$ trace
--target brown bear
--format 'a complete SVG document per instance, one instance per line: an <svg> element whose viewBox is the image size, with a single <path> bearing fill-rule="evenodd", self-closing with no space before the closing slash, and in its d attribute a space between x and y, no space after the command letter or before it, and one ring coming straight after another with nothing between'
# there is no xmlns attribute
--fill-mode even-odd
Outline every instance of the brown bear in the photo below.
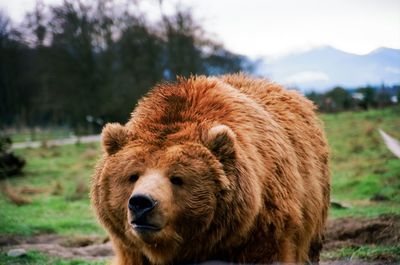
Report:
<svg viewBox="0 0 400 265"><path fill-rule="evenodd" d="M274 83L238 74L218 77L192 77L158 85L139 102L127 124L123 125L113 123L105 126L102 135L103 146L105 151L93 177L91 195L94 208L101 222L108 231L116 252L115 264L154 264L199 263L207 261L217 261L233 263L271 263L275 262L294 263L317 262L328 209L330 193L330 179L328 165L328 148L321 124L314 112L315 108L313 104L295 91L289 91Z"/></svg>

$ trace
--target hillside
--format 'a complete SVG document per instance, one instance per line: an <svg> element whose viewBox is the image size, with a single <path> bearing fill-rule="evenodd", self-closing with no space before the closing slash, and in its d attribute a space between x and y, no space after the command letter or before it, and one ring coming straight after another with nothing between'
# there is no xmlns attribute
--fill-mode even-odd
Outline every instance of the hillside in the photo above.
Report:
<svg viewBox="0 0 400 265"><path fill-rule="evenodd" d="M333 87L339 85L346 87L352 87L363 86L367 84L376 85L384 84L391 85L400 83L400 50L387 48L379 48L365 55L360 55L348 53L329 46L323 46L306 52L290 54L281 58L264 58L258 68L257 73L270 79L290 86L297 87L303 90L325 90Z"/></svg>

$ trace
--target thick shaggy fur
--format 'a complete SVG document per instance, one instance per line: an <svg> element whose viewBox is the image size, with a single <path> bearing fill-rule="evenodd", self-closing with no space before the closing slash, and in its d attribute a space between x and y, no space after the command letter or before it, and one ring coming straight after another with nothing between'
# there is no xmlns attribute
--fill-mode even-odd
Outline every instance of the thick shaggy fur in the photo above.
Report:
<svg viewBox="0 0 400 265"><path fill-rule="evenodd" d="M103 131L104 158L98 163L92 185L92 202L98 216L110 235L117 254L115 264L161 264L201 262L211 260L240 263L258 263L318 261L324 227L328 209L330 192L330 180L328 166L328 148L321 125L314 112L314 105L295 91L288 91L276 84L242 75L229 75L216 78L194 77L179 80L175 83L159 85L140 101L127 125L108 124ZM129 224L133 217L127 206L129 198L135 194L147 194L159 201L150 220L163 229L153 233L139 233ZM177 176L183 181L178 186L171 179ZM132 181L131 175L138 176Z"/></svg>

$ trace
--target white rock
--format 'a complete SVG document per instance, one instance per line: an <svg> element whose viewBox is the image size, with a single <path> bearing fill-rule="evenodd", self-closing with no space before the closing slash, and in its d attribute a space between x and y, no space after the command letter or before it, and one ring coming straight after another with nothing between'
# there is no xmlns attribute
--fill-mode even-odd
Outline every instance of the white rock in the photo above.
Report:
<svg viewBox="0 0 400 265"><path fill-rule="evenodd" d="M25 255L26 255L26 250L21 248L17 248L19 249L12 249L8 251L7 255L11 257L19 257Z"/></svg>

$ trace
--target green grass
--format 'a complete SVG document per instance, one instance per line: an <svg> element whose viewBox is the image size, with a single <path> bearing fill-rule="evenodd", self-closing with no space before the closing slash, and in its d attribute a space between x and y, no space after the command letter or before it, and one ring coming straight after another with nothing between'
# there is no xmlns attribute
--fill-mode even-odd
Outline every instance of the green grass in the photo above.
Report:
<svg viewBox="0 0 400 265"><path fill-rule="evenodd" d="M371 203L367 205L358 205L350 201L352 203L353 203L351 207L344 209L330 209L330 217L333 218L350 217L348 216L357 217L366 217L370 218L379 216L383 214L395 214L400 215L400 207L399 203L393 202L387 202Z"/></svg>
<svg viewBox="0 0 400 265"><path fill-rule="evenodd" d="M35 199L32 204L21 206L17 208L9 204L1 205L2 213L3 217L0 221L0 234L12 234L27 235L43 233L53 233L69 235L92 234L98 234L102 231L98 225L88 206L89 202L87 199L71 202L67 201L59 196L52 196L46 199L42 198Z"/></svg>
<svg viewBox="0 0 400 265"><path fill-rule="evenodd" d="M28 129L16 131L14 130L8 130L6 134L11 137L13 143L29 141L41 141L53 139L59 139L71 137L72 134L73 136L73 132L67 128L60 128L44 129L40 129L36 128L32 130L26 130Z"/></svg>
<svg viewBox="0 0 400 265"><path fill-rule="evenodd" d="M28 204L20 206L10 203L4 193L0 193L0 234L11 234L28 235L40 233L53 233L69 235L80 234L104 234L90 208L89 197L89 182L95 162L100 152L98 144L90 144L86 145L68 145L60 147L18 150L18 154L26 158L28 162L23 176L9 179L0 183L11 187L15 192L24 187L45 189L40 194L26 195L17 195L32 201Z"/></svg>
<svg viewBox="0 0 400 265"><path fill-rule="evenodd" d="M360 247L343 248L333 251L327 251L322 253L321 258L324 260L357 260L384 260L390 262L400 261L400 246L362 246Z"/></svg>
<svg viewBox="0 0 400 265"><path fill-rule="evenodd" d="M395 138L400 139L400 107L395 107L379 110L372 110L365 112L347 112L321 115L331 149L332 199L349 203L353 207L343 210L331 210L332 217L338 217L350 215L365 216L374 216L384 213L400 213L400 160L390 153L379 134L378 129L382 129ZM377 193L388 198L388 202L373 203L369 200Z"/></svg>
<svg viewBox="0 0 400 265"><path fill-rule="evenodd" d="M17 265L55 265L102 265L106 264L106 261L87 261L75 259L64 260L57 258L49 257L35 251L29 251L26 255L19 257L9 257L4 253L0 253L0 264Z"/></svg>

